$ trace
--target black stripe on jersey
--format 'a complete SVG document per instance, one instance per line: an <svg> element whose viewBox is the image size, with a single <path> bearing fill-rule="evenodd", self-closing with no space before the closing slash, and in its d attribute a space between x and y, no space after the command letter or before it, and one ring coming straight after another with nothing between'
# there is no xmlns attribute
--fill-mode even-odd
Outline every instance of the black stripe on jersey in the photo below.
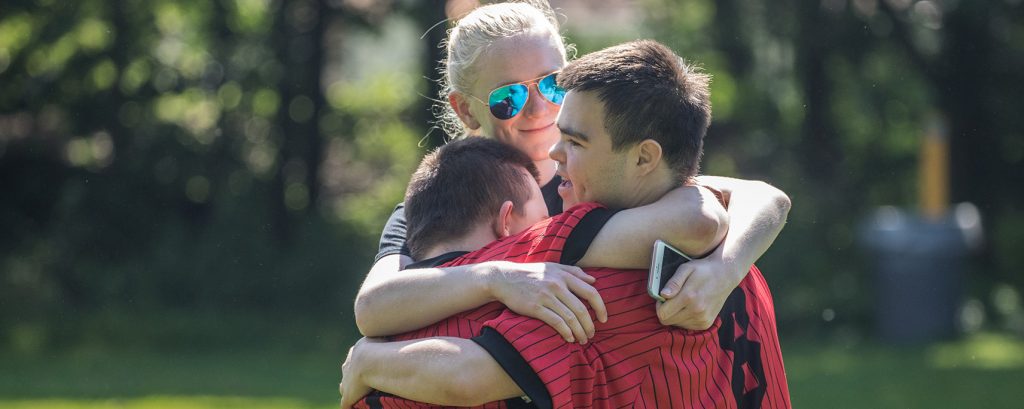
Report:
<svg viewBox="0 0 1024 409"><path fill-rule="evenodd" d="M515 260L527 255L534 255L532 256L553 252L557 252L561 250L557 249L546 249L542 250L528 249L523 249L522 252L513 254L508 254L501 257L503 259Z"/></svg>
<svg viewBox="0 0 1024 409"><path fill-rule="evenodd" d="M381 395L375 392L368 395L365 399L367 406L371 409L384 409L380 401Z"/></svg>
<svg viewBox="0 0 1024 409"><path fill-rule="evenodd" d="M727 380L729 376L723 366L725 363L722 355L716 354L716 349L718 342L705 342L703 349L707 354L708 356L713 358L714 368L709 368L709 374L719 395L725 400L729 395L726 391L731 392L731 384L726 383L726 389L723 389L721 382L722 379ZM717 373L722 375L721 379L715 375L715 369L717 369ZM717 336L717 333L709 333L707 334Z"/></svg>
<svg viewBox="0 0 1024 409"><path fill-rule="evenodd" d="M748 309L748 314L752 312L758 323L756 327L752 326L751 331L755 333L761 341L762 351L775 358L770 358L763 355L761 357L763 361L768 361L766 367L766 371L770 375L772 384L766 384L765 402L771 407L775 409L776 405L772 398L772 394L766 392L778 385L783 384L778 376L778 371L782 369L783 362L780 356L771 352L775 350L780 350L776 337L770 337L768 332L772 331L767 322L761 315L761 310L756 308L754 309ZM773 339L775 342L766 342ZM773 364L776 360L778 364Z"/></svg>
<svg viewBox="0 0 1024 409"><path fill-rule="evenodd" d="M737 287L728 297L720 314L722 325L718 328L720 347L725 350L732 351L734 359L732 367L732 391L738 405L744 408L760 408L764 396L767 390L765 374L761 352L761 344L748 338L751 325L746 303L746 294L743 288ZM746 375L742 369L745 363L758 386L749 392L745 390L745 381ZM737 328L742 331L742 335L736 333Z"/></svg>
<svg viewBox="0 0 1024 409"><path fill-rule="evenodd" d="M508 409L532 409L537 407L533 403L527 402L521 398L512 398L504 400L505 406Z"/></svg>
<svg viewBox="0 0 1024 409"><path fill-rule="evenodd" d="M482 330L480 335L471 339L489 353L509 375L531 400L534 406L541 409L550 409L552 405L552 399L540 377L536 374L515 348L496 331L485 326Z"/></svg>
<svg viewBox="0 0 1024 409"><path fill-rule="evenodd" d="M704 397L709 396L710 392L706 384L705 376L707 371L698 370L694 381L696 386L700 387L701 394L695 398L699 404L701 409L705 409L704 401ZM710 369L708 366L701 353L701 348L691 348L690 362L694 362L695 366L700 359L700 368L705 368ZM705 345L707 344L706 340L701 339L701 344ZM696 337L696 339L704 338L706 337L701 336ZM697 358L698 359L694 359L694 354Z"/></svg>
<svg viewBox="0 0 1024 409"><path fill-rule="evenodd" d="M568 265L575 265L579 260L583 258L597 234L607 222L616 212L605 208L595 208L583 216L572 230L563 247L560 263Z"/></svg>
<svg viewBox="0 0 1024 409"><path fill-rule="evenodd" d="M469 253L465 251L456 251L454 252L445 253L435 257L415 262L406 266L405 269L423 268L436 267Z"/></svg>

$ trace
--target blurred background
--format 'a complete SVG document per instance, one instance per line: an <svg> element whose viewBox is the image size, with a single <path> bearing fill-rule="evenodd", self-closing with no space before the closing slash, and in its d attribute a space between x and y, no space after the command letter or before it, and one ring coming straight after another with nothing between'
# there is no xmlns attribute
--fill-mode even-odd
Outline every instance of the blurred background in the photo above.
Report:
<svg viewBox="0 0 1024 409"><path fill-rule="evenodd" d="M352 315L352 300L375 254L379 233L420 157L447 137L430 122L446 16L458 15L476 2L451 0L5 0L0 12L0 406L17 408L206 407L336 408L339 364L358 335ZM551 0L561 15L564 33L582 54L635 38L656 38L712 73L713 124L707 137L703 173L768 181L791 195L793 207L785 230L759 263L773 289L793 401L797 407L1018 407L1024 395L1024 310L1022 306L1024 247L1024 9L1021 0L633 0Z"/></svg>

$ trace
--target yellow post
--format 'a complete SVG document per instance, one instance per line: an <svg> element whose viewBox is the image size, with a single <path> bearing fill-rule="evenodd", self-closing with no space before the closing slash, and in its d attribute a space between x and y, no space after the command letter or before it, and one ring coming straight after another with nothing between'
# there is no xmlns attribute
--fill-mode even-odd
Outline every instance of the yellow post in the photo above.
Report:
<svg viewBox="0 0 1024 409"><path fill-rule="evenodd" d="M949 153L947 132L945 122L941 115L935 115L929 122L922 143L918 178L920 211L922 215L929 220L938 221L946 215L949 207Z"/></svg>

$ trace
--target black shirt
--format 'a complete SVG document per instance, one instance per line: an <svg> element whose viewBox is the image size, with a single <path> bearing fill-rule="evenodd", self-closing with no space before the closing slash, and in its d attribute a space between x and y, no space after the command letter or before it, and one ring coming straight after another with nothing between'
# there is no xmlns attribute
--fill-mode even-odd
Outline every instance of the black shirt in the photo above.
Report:
<svg viewBox="0 0 1024 409"><path fill-rule="evenodd" d="M407 225L404 213L404 203L399 203L395 208L392 214L389 218L382 233L379 245L379 251L375 258L374 263L386 256L394 254L400 254L408 256L411 254L406 244ZM549 215L554 215L562 212L562 200L558 193L558 187L561 183L561 179L557 174L550 181L541 188L542 195L549 211Z"/></svg>

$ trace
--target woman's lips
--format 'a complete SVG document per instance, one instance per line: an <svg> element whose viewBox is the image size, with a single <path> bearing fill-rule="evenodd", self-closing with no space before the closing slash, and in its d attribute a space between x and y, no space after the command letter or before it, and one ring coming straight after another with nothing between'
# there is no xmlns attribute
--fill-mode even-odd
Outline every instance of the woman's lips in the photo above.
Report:
<svg viewBox="0 0 1024 409"><path fill-rule="evenodd" d="M547 130L553 127L555 123L551 123L537 128L521 130L523 132L528 132L532 133L535 132L539 132Z"/></svg>

